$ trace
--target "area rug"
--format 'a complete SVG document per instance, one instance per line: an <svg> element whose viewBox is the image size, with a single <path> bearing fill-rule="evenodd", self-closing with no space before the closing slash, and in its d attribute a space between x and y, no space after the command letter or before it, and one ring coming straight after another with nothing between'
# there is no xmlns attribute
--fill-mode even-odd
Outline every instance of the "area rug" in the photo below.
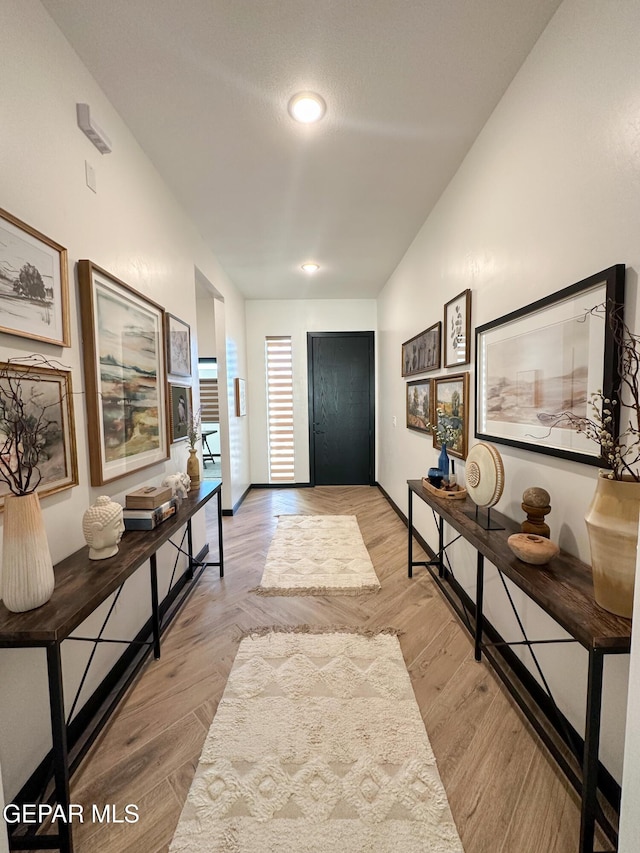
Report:
<svg viewBox="0 0 640 853"><path fill-rule="evenodd" d="M380 585L354 515L281 515L268 552L264 571L259 587L254 591L268 595L318 595L355 594L378 590Z"/></svg>
<svg viewBox="0 0 640 853"><path fill-rule="evenodd" d="M403 853L464 853L409 679L397 637L388 633L368 636L345 632L301 633L280 631L246 637L241 643L225 690L212 724L169 853Z"/></svg>

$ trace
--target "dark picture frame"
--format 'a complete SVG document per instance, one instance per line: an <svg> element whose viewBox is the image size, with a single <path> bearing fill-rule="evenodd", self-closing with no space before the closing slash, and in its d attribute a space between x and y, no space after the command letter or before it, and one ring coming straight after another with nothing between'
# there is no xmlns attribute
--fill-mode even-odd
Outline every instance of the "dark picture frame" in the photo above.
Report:
<svg viewBox="0 0 640 853"><path fill-rule="evenodd" d="M89 260L80 260L78 264L78 272L81 318L84 343L84 364L91 482L94 486L106 484L169 458L168 423L164 341L164 309Z"/></svg>
<svg viewBox="0 0 640 853"><path fill-rule="evenodd" d="M471 289L466 289L444 305L443 335L444 341L444 368L461 366L470 362L471 342Z"/></svg>
<svg viewBox="0 0 640 853"><path fill-rule="evenodd" d="M432 422L433 417L432 402L432 378L411 381L406 383L406 425L408 429L431 434L431 430L425 425Z"/></svg>
<svg viewBox="0 0 640 853"><path fill-rule="evenodd" d="M430 327L402 344L402 376L406 377L439 369L441 364L441 320Z"/></svg>
<svg viewBox="0 0 640 853"><path fill-rule="evenodd" d="M167 371L170 375L191 377L191 346L190 325L168 312L165 312L165 330L167 361Z"/></svg>
<svg viewBox="0 0 640 853"><path fill-rule="evenodd" d="M71 370L17 362L0 362L0 369L15 388L19 385L23 408L22 417L45 422L48 426L41 431L42 443L38 445L38 461L36 466L42 478L35 490L41 498L75 486L79 485ZM0 482L0 510L4 509L5 496L10 493L6 482ZM3 382L0 382L0 396L3 396ZM0 428L0 443L5 433Z"/></svg>
<svg viewBox="0 0 640 853"><path fill-rule="evenodd" d="M193 410L192 397L192 386L170 383L168 396L169 402L170 439L171 443L175 443L187 439L189 420L191 414Z"/></svg>
<svg viewBox="0 0 640 853"><path fill-rule="evenodd" d="M566 422L557 425L558 416L568 411L578 417L591 417L591 395L600 390L607 399L616 399L616 378L617 352L611 325L612 313L624 311L625 265L618 264L477 328L476 333L476 391L475 434L478 438L597 466L604 465L598 445ZM591 311L598 305L604 306L602 312ZM613 405L616 415L620 407Z"/></svg>
<svg viewBox="0 0 640 853"><path fill-rule="evenodd" d="M444 423L457 432L457 438L454 444L447 444L447 452L451 456L466 460L468 449L469 415L469 372L457 373L433 378L432 409L435 424L440 425ZM433 446L439 450L441 446L436 432L433 432Z"/></svg>
<svg viewBox="0 0 640 853"><path fill-rule="evenodd" d="M4 210L0 208L0 314L2 321L0 332L66 347L71 346L69 318L69 294L67 252L65 248Z"/></svg>

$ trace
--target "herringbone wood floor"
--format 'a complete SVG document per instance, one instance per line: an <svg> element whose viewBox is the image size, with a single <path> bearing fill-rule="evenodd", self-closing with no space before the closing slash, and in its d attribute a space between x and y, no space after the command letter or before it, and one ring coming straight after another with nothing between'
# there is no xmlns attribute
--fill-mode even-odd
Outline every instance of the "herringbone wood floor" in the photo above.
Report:
<svg viewBox="0 0 640 853"><path fill-rule="evenodd" d="M117 804L119 815L128 803L138 804L140 819L137 824L83 824L73 829L78 853L154 853L167 850L194 773L203 743L225 685L242 632L254 627L287 625L391 627L400 629L402 650L466 853L575 853L578 845L579 811L575 795L488 668L474 661L470 639L426 573L421 571L409 581L406 572L406 528L377 489L366 487L320 487L312 489L252 490L236 515L224 521L225 578L220 580L215 569L206 573L163 641L162 659L148 664L73 781L72 802ZM308 597L263 597L250 592L259 582L278 513L355 513L383 589L360 596ZM216 547L215 517L210 518L212 550Z"/></svg>

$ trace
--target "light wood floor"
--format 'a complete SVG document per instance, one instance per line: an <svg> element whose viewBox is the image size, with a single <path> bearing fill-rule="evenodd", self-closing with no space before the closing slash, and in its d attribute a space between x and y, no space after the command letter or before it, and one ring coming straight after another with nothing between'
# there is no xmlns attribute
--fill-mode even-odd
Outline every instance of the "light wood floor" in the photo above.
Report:
<svg viewBox="0 0 640 853"><path fill-rule="evenodd" d="M82 824L73 830L78 853L155 853L168 848L198 761L200 750L224 688L242 632L254 627L286 625L393 627L401 630L400 642L420 708L466 853L576 853L580 819L577 798L485 663L474 662L471 640L426 573L421 570L409 581L406 572L406 528L377 489L366 487L319 487L314 489L252 490L235 517L224 519L225 579L219 580L216 568L206 573L164 639L161 660L148 664L73 781L72 802L117 804L119 816L129 802L138 805L140 817L138 824ZM355 513L383 589L357 597L263 597L250 592L259 582L278 513ZM210 520L212 552L217 538L213 513Z"/></svg>

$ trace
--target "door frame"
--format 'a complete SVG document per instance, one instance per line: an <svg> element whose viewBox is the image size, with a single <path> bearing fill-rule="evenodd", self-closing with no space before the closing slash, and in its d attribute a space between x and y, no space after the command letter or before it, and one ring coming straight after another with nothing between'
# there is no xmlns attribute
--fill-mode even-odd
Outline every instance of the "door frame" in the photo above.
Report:
<svg viewBox="0 0 640 853"><path fill-rule="evenodd" d="M316 475L315 470L315 439L313 419L313 393L314 387L313 364L313 342L314 338L345 337L363 337L369 339L369 486L376 486L375 473L376 468L375 451L375 331L338 331L336 332L307 332L308 413L309 445L309 481L311 486L315 486Z"/></svg>

